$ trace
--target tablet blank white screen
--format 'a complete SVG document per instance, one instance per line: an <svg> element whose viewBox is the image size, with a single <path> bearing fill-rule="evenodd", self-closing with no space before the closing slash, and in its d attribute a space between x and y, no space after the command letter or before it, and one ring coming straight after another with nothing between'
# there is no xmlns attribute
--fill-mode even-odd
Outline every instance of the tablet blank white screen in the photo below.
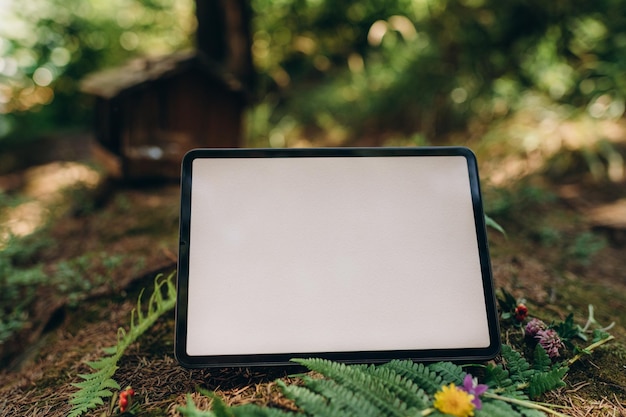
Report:
<svg viewBox="0 0 626 417"><path fill-rule="evenodd" d="M191 356L473 348L488 347L489 334L467 164L463 156L404 156L398 157L205 158L193 160L189 255L187 353Z"/></svg>

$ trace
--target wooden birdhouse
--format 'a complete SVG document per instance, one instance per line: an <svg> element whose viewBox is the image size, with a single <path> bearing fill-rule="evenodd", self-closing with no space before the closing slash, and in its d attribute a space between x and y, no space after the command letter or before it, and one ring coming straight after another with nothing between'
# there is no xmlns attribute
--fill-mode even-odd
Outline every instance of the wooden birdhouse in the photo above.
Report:
<svg viewBox="0 0 626 417"><path fill-rule="evenodd" d="M246 101L246 94L242 85L234 76L226 72L200 52L178 52L164 57L135 59L123 67L107 70L89 76L82 82L82 91L95 96L95 128L97 141L117 165L116 170L124 179L179 178L181 157L190 149L200 147L238 147L242 139L242 115Z"/></svg>

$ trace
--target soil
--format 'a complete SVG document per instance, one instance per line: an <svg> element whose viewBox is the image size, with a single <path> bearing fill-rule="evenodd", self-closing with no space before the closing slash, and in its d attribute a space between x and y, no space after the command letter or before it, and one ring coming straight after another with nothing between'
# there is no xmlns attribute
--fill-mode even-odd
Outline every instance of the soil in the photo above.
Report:
<svg viewBox="0 0 626 417"><path fill-rule="evenodd" d="M156 183L130 186L101 174L92 185L56 191L61 198L46 200L51 219L35 236L49 239L24 264L39 263L51 277L60 273L63 262L79 259L87 260L83 268L91 285L75 291L60 291L52 284L40 286L29 312L28 325L0 347L0 416L65 416L69 411L68 397L76 390L71 384L81 381L78 375L91 372L86 363L103 355L102 348L115 345L118 327L128 327L130 313L142 288L149 288L157 274L173 272L176 267L179 189L176 183ZM583 172L575 176L554 177L541 173L526 176L504 186L495 187L486 182L483 190L487 212L506 230L506 236L489 228L490 244L495 285L526 301L532 315L546 321L563 320L572 312L580 326L586 323L589 305L593 305L595 319L602 325L616 324L608 331L616 338L573 365L566 379L567 387L549 394L543 401L564 405L571 415L620 415L626 408L626 275L625 210L620 209L620 201L626 197L626 182L596 181ZM184 404L186 394L202 386L223 394L228 403L256 402L289 407L289 403L280 396L273 381L293 372L293 368L271 368L204 370L188 370L179 366L173 357L174 312L164 317L122 357L115 378L122 387L132 384L142 405L139 415L175 415L176 404ZM35 172L39 166L0 176L0 188L12 195L26 194ZM502 323L503 341L515 340L519 333L515 327ZM68 168L63 163L47 162L50 170ZM100 415L106 411L106 404L91 414ZM91 168L91 160L74 162ZM114 265L106 264L109 259L117 259ZM215 332L228 332L221 325Z"/></svg>

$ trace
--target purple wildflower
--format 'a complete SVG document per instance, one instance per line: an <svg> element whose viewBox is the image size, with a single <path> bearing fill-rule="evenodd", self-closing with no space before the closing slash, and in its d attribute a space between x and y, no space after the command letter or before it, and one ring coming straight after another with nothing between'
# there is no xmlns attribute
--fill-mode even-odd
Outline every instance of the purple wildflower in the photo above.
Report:
<svg viewBox="0 0 626 417"><path fill-rule="evenodd" d="M477 378L473 378L471 374L466 374L465 378L464 378L462 390L473 396L472 402L476 409L481 409L482 405L479 396L488 390L488 386L484 384L478 384Z"/></svg>
<svg viewBox="0 0 626 417"><path fill-rule="evenodd" d="M538 332L547 329L547 325L541 320L536 318L532 318L527 324L525 328L525 335L528 337L535 338Z"/></svg>
<svg viewBox="0 0 626 417"><path fill-rule="evenodd" d="M549 357L553 359L560 356L559 349L563 348L564 346L558 335L556 331L552 329L547 329L543 330L539 330L535 336L539 343L546 351Z"/></svg>

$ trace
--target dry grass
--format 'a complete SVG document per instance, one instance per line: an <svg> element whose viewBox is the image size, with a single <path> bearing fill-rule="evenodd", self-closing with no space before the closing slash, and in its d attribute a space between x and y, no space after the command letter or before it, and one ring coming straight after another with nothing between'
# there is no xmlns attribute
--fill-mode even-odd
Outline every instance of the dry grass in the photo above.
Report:
<svg viewBox="0 0 626 417"><path fill-rule="evenodd" d="M559 404L564 407L561 411L572 417L622 417L626 416L626 399L619 400L616 394L609 398L593 399L584 398L578 394L579 390L590 382L581 383L576 386L569 389L563 389L547 394L546 400L552 404Z"/></svg>

